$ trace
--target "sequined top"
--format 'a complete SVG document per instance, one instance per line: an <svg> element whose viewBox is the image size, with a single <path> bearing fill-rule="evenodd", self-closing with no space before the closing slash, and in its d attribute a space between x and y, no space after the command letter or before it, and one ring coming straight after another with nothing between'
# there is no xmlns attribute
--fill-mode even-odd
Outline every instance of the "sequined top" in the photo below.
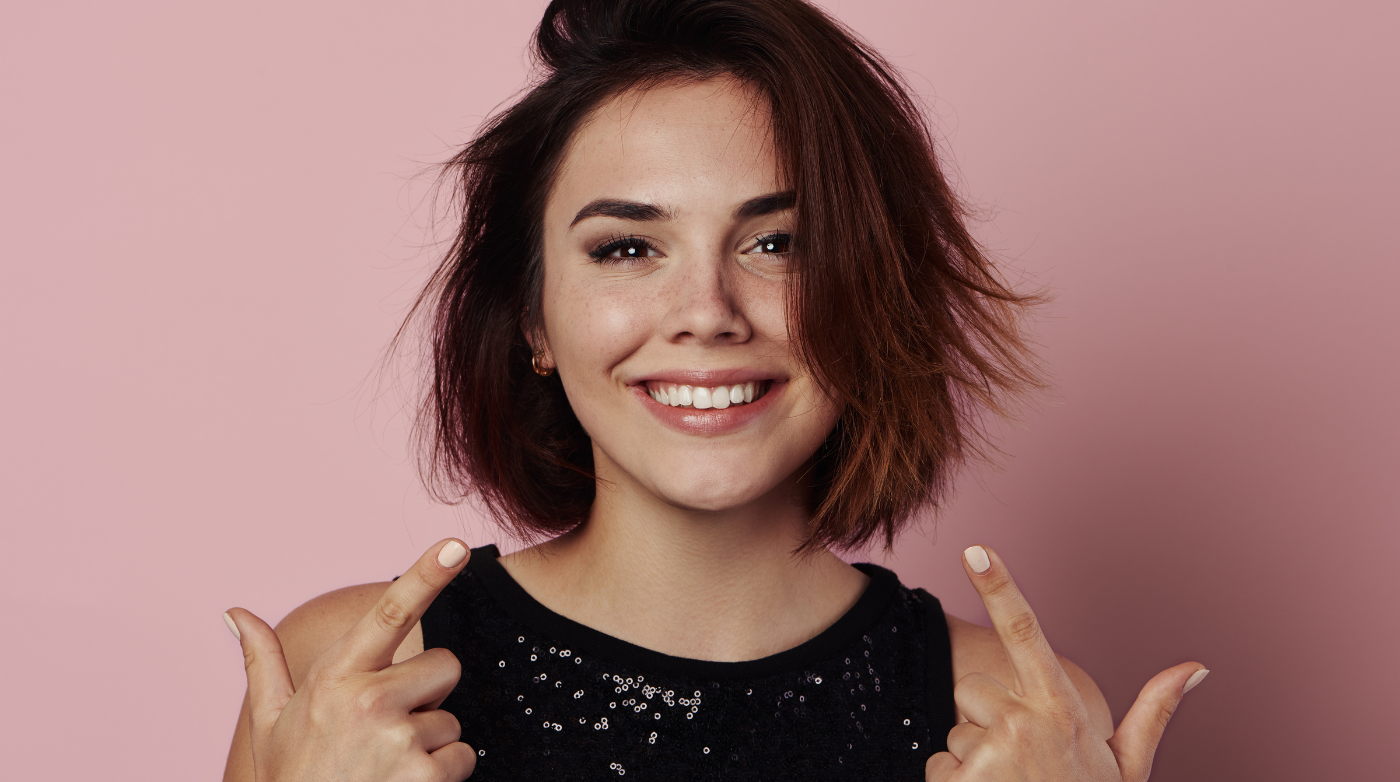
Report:
<svg viewBox="0 0 1400 782"><path fill-rule="evenodd" d="M949 637L940 603L925 591L906 589L891 571L871 564L855 565L872 579L857 603L828 629L795 648L749 662L714 662L674 657L627 643L559 615L532 598L500 565L495 545L473 550L469 564L440 595L422 618L425 648L448 647L463 665L460 682L441 707L460 719L463 740L479 751L473 782L504 780L598 780L625 776L630 780L922 780L928 756L945 749L945 739L955 720Z"/></svg>

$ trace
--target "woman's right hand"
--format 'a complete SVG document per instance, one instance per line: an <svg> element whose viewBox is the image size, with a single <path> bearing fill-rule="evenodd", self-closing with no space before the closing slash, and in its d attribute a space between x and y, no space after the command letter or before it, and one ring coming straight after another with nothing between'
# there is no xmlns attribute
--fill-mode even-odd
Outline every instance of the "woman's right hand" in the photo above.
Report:
<svg viewBox="0 0 1400 782"><path fill-rule="evenodd" d="M250 742L257 782L300 782L313 779L436 782L461 782L473 773L477 753L460 739L460 726L454 715L436 708L455 686L460 676L460 662L447 649L430 649L394 665L393 655L436 596L463 567L469 552L460 541L449 539L429 549L404 575L390 585L371 610L315 660L300 688L295 690L277 632L249 611L235 607L225 615L243 648L248 685Z"/></svg>

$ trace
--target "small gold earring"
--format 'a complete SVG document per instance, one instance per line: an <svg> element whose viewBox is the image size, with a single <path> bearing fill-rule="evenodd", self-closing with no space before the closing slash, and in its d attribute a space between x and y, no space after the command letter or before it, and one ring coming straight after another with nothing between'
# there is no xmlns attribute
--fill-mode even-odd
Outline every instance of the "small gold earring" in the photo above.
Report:
<svg viewBox="0 0 1400 782"><path fill-rule="evenodd" d="M543 356L543 351L534 353L531 361L534 372L541 377L546 377L552 374L554 370L552 367L541 367L539 359Z"/></svg>

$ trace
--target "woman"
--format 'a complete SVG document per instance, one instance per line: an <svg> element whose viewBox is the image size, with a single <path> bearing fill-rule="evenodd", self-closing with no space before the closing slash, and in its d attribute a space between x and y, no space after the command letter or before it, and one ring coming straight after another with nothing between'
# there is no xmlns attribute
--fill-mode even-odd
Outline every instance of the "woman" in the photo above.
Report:
<svg viewBox="0 0 1400 782"><path fill-rule="evenodd" d="M556 0L547 9L535 43L545 74L531 93L496 117L454 161L465 211L456 243L419 303L431 315L435 376L425 413L433 487L452 500L473 493L516 534L543 541L511 556L441 541L394 583L352 587L311 600L273 629L242 608L225 615L245 651L250 687L225 779L459 779L746 778L1145 780L1166 719L1206 670L1189 662L1155 676L1116 733L1100 691L1082 671L1050 650L1002 561L986 546L967 549L963 564L996 626L992 631L943 614L937 600L874 565L848 566L831 551L892 540L916 511L938 504L960 459L976 450L975 416L1036 385L1034 369L1016 323L1028 300L1003 286L964 228L962 211L941 176L921 117L887 64L802 0Z"/></svg>

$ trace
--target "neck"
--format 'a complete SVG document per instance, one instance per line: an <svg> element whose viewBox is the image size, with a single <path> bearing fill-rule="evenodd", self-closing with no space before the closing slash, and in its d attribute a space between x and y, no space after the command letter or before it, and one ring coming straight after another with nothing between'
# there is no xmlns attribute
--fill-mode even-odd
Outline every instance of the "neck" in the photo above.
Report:
<svg viewBox="0 0 1400 782"><path fill-rule="evenodd" d="M828 627L856 602L869 579L824 548L798 556L793 553L805 539L807 517L791 486L783 486L747 505L718 512L676 508L623 481L602 480L589 520L579 528L559 538L504 558L501 562L526 591L554 612L636 645L681 657L728 661L756 659L797 646Z"/></svg>

